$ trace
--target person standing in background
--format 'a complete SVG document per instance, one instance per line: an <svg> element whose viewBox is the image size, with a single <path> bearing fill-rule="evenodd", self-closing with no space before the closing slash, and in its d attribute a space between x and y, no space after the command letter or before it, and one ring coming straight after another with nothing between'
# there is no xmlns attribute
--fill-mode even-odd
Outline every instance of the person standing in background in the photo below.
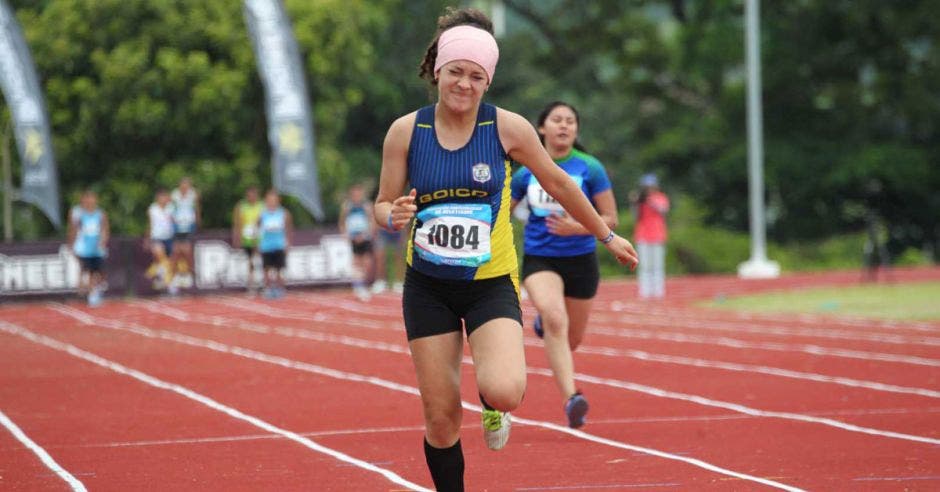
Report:
<svg viewBox="0 0 940 492"><path fill-rule="evenodd" d="M404 235L399 231L394 231L379 229L374 250L374 257L376 276L372 289L372 293L380 293L386 290L390 283L392 292L402 293L405 267L404 242ZM392 267L390 276L387 261L390 255L392 259Z"/></svg>
<svg viewBox="0 0 940 492"><path fill-rule="evenodd" d="M257 253L259 233L258 224L264 206L259 197L257 187L251 186L246 190L244 199L240 200L233 210L233 224L231 234L233 248L240 248L245 252L247 259L247 270L246 287L248 291L254 291L254 260Z"/></svg>
<svg viewBox="0 0 940 492"><path fill-rule="evenodd" d="M98 207L96 194L92 190L87 190L82 193L79 205L73 208L70 213L68 228L68 240L73 252L80 262L79 293L87 292L87 301L90 306L95 307L101 304L105 287L104 279L102 271L110 233L109 222L106 213Z"/></svg>
<svg viewBox="0 0 940 492"><path fill-rule="evenodd" d="M646 174L641 177L641 190L635 204L636 216L635 237L640 263L638 269L639 295L642 298L663 298L665 293L665 245L668 233L665 218L670 208L669 198L659 188L658 180L655 174Z"/></svg>
<svg viewBox="0 0 940 492"><path fill-rule="evenodd" d="M365 188L363 184L355 183L349 189L347 198L342 204L339 217L339 228L341 233L347 236L352 245L354 274L353 285L353 291L360 300L367 301L371 295L368 287L369 281L376 269L373 240L375 236L374 225L371 219L373 215L372 204L366 200Z"/></svg>
<svg viewBox="0 0 940 492"><path fill-rule="evenodd" d="M193 245L194 235L197 229L201 225L199 196L197 192L192 186L192 180L188 177L183 177L180 182L178 188L171 193L171 197L174 207L174 212L173 216L175 229L174 242L174 249L171 260L175 274L174 279L181 287L191 287L193 283L192 273L194 264L193 255Z"/></svg>
<svg viewBox="0 0 940 492"><path fill-rule="evenodd" d="M154 280L154 288L158 290L166 288L169 294L174 295L178 292L172 281L174 272L170 257L173 252L174 225L173 218L173 208L169 194L166 189L161 188L156 192L155 201L148 209L148 225L145 243L145 249L149 250L153 256L153 261L145 276Z"/></svg>
<svg viewBox="0 0 940 492"><path fill-rule="evenodd" d="M284 297L285 291L282 271L286 266L286 253L291 244L293 229L291 213L281 206L280 197L275 189L270 189L265 195L265 206L259 215L258 225L260 233L259 250L262 256L265 289L263 296L269 299L278 299Z"/></svg>

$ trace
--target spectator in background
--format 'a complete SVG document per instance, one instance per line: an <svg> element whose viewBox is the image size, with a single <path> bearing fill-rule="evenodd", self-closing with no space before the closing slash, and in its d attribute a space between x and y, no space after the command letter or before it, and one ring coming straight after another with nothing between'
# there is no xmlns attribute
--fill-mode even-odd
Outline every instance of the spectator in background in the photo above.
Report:
<svg viewBox="0 0 940 492"><path fill-rule="evenodd" d="M257 187L251 186L246 191L245 196L234 208L232 221L233 225L231 234L233 247L242 249L247 257L247 269L246 288L250 291L254 291L254 260L257 253L259 233L258 224L264 205L260 200Z"/></svg>
<svg viewBox="0 0 940 492"><path fill-rule="evenodd" d="M353 185L349 188L347 198L341 206L339 221L340 232L348 237L352 245L354 274L353 289L356 296L361 300L366 301L371 297L368 283L375 270L375 258L373 254L373 240L375 236L374 230L372 206L366 199L364 184L358 183Z"/></svg>
<svg viewBox="0 0 940 492"><path fill-rule="evenodd" d="M265 196L265 208L261 211L258 221L258 227L260 232L259 249L262 256L265 289L263 295L269 299L278 299L284 297L285 291L282 271L286 266L286 253L291 244L293 229L291 213L281 206L280 197L275 189L270 189Z"/></svg>
<svg viewBox="0 0 940 492"><path fill-rule="evenodd" d="M174 272L170 257L173 252L174 225L173 216L173 208L169 192L162 188L156 192L155 200L148 209L148 225L145 243L145 248L149 250L153 256L153 262L145 275L152 280L154 288L158 290L165 288L171 295L175 295L178 290L172 281Z"/></svg>
<svg viewBox="0 0 940 492"><path fill-rule="evenodd" d="M73 207L70 213L68 227L68 241L80 263L79 293L87 293L87 303L93 307L100 305L106 288L103 275L103 262L107 252L106 248L110 232L107 214L98 207L96 194L92 190L87 190L82 193L79 205Z"/></svg>
<svg viewBox="0 0 940 492"><path fill-rule="evenodd" d="M376 244L374 250L375 275L376 279L372 287L372 293L381 293L387 289L390 279L392 292L402 293L405 267L404 246L404 235L399 231L392 231L380 229L376 238ZM391 277L389 273L387 257L391 256L392 262Z"/></svg>
<svg viewBox="0 0 940 492"><path fill-rule="evenodd" d="M189 287L193 285L192 269L194 264L193 257L193 240L197 227L201 225L199 196L197 192L192 186L192 180L188 177L183 177L180 182L178 188L171 193L171 197L173 204L173 216L175 229L174 242L174 250L172 254L171 261L175 273L174 280L177 286Z"/></svg>
<svg viewBox="0 0 940 492"><path fill-rule="evenodd" d="M663 298L665 293L665 243L667 239L667 229L665 217L670 208L669 198L659 188L658 180L655 174L646 174L641 177L641 190L635 202L636 223L635 230L635 240L640 261L638 269L639 292L640 298Z"/></svg>

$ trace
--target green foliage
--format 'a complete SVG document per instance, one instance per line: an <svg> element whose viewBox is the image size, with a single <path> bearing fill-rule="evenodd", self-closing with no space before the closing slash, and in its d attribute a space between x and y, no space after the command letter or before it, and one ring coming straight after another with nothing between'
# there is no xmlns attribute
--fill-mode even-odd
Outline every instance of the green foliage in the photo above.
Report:
<svg viewBox="0 0 940 492"><path fill-rule="evenodd" d="M532 119L547 102L563 98L581 110L580 140L607 166L620 207L627 211L627 196L643 172L657 172L670 196L683 197L671 216L670 273L730 271L747 256L747 194L742 1L693 2L685 0L503 0L507 14L500 66L486 99ZM907 249L940 251L940 98L940 53L934 40L940 39L940 0L887 1L805 0L793 2L762 2L762 40L768 217L771 252L787 269L860 262L860 230L875 216L889 228L889 248L896 258ZM143 229L143 214L155 186L172 186L181 175L192 175L205 200L205 227L227 227L231 207L246 185L268 186L270 175L262 94L239 0L176 1L172 0L13 0L46 91L65 197L72 201L85 186L97 187L119 233L137 234ZM327 215L335 219L339 197L351 181L377 181L383 136L395 118L429 102L428 88L415 72L434 31L434 20L450 2L439 0L284 0L304 59L315 120L318 165ZM18 213L18 237L52 234L48 227ZM311 224L310 217L288 199L299 224Z"/></svg>

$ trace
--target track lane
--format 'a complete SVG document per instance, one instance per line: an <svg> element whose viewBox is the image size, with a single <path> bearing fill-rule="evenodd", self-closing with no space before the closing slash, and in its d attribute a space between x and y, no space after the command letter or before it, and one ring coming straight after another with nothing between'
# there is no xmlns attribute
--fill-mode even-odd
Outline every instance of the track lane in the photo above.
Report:
<svg viewBox="0 0 940 492"><path fill-rule="evenodd" d="M758 435L767 434L761 429L774 429L775 433L784 436L789 436L787 439L790 446L785 446L794 462L798 462L801 457L801 451L803 439L792 429L773 424L761 423L751 423L754 421L748 421L748 427L755 426L758 430ZM268 335L249 332L243 332L239 335L233 334L238 332L228 328L210 326L192 327L186 329L199 330L218 330L213 332L218 336L243 336L254 339L253 344L262 343L271 345L266 345L266 349L276 349L282 342L272 341ZM822 432L822 439L826 442L848 442L853 449L867 449L872 442L852 437L846 438ZM646 411L662 406L662 402L651 402L646 405L638 405L632 401L627 405L623 405L623 396L614 393L613 400L621 399L621 405L616 404L605 406L605 408L614 408L626 406L632 408L639 407ZM342 353L332 364L337 364L358 359L352 354ZM897 448L891 445L878 445L883 449L888 449L887 455L879 455L877 459L882 459L886 456L890 456ZM554 395L554 390L551 386L551 382L544 382L545 391L538 391L548 395ZM553 408L558 413L559 402L549 401L544 403L545 408ZM684 440L671 435L663 444L667 445L671 442L680 442ZM831 450L823 452L827 456L832 455ZM526 410L532 407L527 399ZM534 378L530 378L530 388L533 386ZM532 398L533 391L531 388L528 398ZM549 418L557 418L559 414L552 412L555 416ZM339 352L338 349L332 349L331 353ZM690 422L690 428L698 424ZM315 352L317 353L325 353L327 350ZM700 451L707 452L707 448ZM622 417L619 413L616 417ZM630 438L636 438L632 434ZM749 466L754 466L752 462ZM710 443L714 446L715 442Z"/></svg>
<svg viewBox="0 0 940 492"><path fill-rule="evenodd" d="M683 483L689 484L694 487L699 487L708 486L708 484L716 484L721 485L716 480L715 474L706 472L700 469L686 466L677 467L674 462L671 463L666 460L651 458L647 456L643 458L643 461L652 459L656 464L652 465L660 468L668 475L674 475L678 474ZM574 485L582 484L583 482L576 481L583 477L568 477L559 473L560 471L554 463L539 461L537 465L519 456L519 465L520 469L528 470L530 475L538 475L539 468L545 469L545 473L555 481L575 480ZM575 442L582 447L585 446L584 439L589 439L601 443L609 443L601 447L602 451L592 453L595 455L603 456L615 452L614 456L622 456L624 449L616 449L622 445L616 442L610 442L590 436L582 436L582 440ZM480 436L471 433L470 438L465 444L466 447L475 448L483 451L484 455L493 456L492 453L484 449ZM537 432L541 429L525 426L520 426L514 433L524 442L529 441L525 434L532 432ZM302 356L306 354L308 358L315 353L318 357L335 355L338 350L321 350L312 352L308 349L297 355ZM537 425L551 428L555 433L560 432L577 434L567 429L537 422L530 422L530 425ZM364 364L363 359L350 361L347 353L345 356L339 358L348 363L352 361L353 369L362 369ZM410 368L410 363L407 359L403 359L403 374L413 373ZM281 347L285 350L294 350L296 344L290 343L285 345L281 339ZM466 385L464 390L469 390L470 395L465 396L468 400L473 401L476 393ZM500 463L504 459L508 462L513 462L513 458L501 452ZM696 465L717 471L722 471L718 468L707 468L714 466L703 463ZM409 455L413 455L414 449L418 447L408 442ZM695 463L694 459L675 456L670 459L688 460ZM637 451L642 449L626 445L626 451ZM114 337L134 336L116 332ZM650 453L657 454L655 450L647 450L642 452L648 454ZM355 413L346 412L347 418L356 415ZM519 479L525 481L527 475L519 475ZM500 487L500 482L496 481L492 486ZM523 452L525 447L520 447L517 452ZM731 474L734 473L726 470L721 473ZM506 475L498 474L502 479L506 479ZM420 405L413 404L417 411ZM376 358L368 358L364 360L372 361ZM417 404L416 395L411 394ZM368 450L358 450L358 452L368 452ZM751 480L764 480L752 477ZM554 441L559 440L556 434ZM188 349L179 351L185 353Z"/></svg>

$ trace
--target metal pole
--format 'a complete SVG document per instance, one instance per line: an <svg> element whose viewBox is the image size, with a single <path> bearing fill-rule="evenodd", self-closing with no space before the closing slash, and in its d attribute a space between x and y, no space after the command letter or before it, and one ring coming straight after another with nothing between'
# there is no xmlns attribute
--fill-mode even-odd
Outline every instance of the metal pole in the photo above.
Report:
<svg viewBox="0 0 940 492"><path fill-rule="evenodd" d="M10 145L10 140L11 128L9 124L4 124L2 134L0 134L0 158L2 162L3 198L3 225L4 242L9 243L13 241L12 208L14 191L12 179L12 169Z"/></svg>
<svg viewBox="0 0 940 492"><path fill-rule="evenodd" d="M759 0L746 0L745 5L747 89L748 174L749 178L749 203L751 246L751 258L738 267L739 276L746 278L773 278L779 276L779 265L767 260L766 247L766 231L764 201L764 195L762 123L761 80L759 20Z"/></svg>

